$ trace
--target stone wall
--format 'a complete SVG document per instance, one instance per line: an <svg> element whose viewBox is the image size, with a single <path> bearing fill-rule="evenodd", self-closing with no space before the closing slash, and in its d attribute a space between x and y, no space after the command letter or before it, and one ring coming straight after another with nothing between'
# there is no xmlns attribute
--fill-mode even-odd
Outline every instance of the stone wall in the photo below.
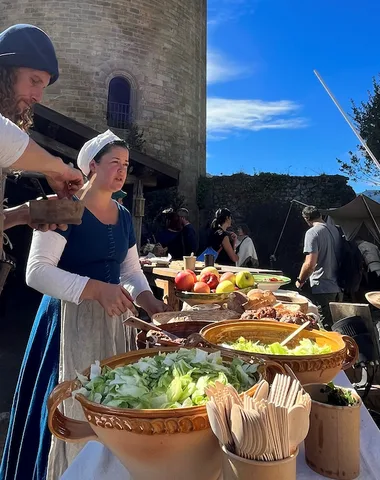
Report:
<svg viewBox="0 0 380 480"><path fill-rule="evenodd" d="M144 130L145 145L147 153L181 170L180 186L191 206L195 208L195 185L199 176L205 174L206 30L206 0L87 0L81 2L70 0L3 0L0 30L14 23L31 23L45 30L51 37L56 48L59 60L61 75L57 83L46 90L44 102L47 106L98 130L105 130L108 87L110 80L115 76L124 76L132 85L132 108L135 120Z"/></svg>
<svg viewBox="0 0 380 480"><path fill-rule="evenodd" d="M321 208L327 208L338 207L347 203L356 197L352 188L347 185L347 178L340 175L331 176L327 175L302 177L264 173L256 175L238 174L227 176L202 177L199 182L197 192L198 205L200 210L200 237L201 247L206 246L207 229L217 208L226 207L232 211L234 226L245 222L250 228L258 253L260 265L264 267L270 267L269 257L274 251L292 199ZM302 207L294 203L277 252L277 262L275 266L290 275L297 275L299 267L302 261L302 242L307 227L301 216Z"/></svg>

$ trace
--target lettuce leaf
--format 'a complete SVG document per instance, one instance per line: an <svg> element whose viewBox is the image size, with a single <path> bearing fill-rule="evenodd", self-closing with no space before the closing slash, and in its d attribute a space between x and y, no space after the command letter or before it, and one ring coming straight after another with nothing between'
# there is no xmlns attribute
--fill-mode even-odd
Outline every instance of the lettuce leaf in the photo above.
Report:
<svg viewBox="0 0 380 480"><path fill-rule="evenodd" d="M141 408L145 409L178 408L188 407L205 404L207 400L205 390L208 385L214 385L216 381L226 384L231 384L240 392L248 389L256 383L257 366L246 363L239 359L235 359L230 363L224 363L220 352L209 353L200 349L180 349L175 352L159 354L153 357L144 357L135 363L113 369L106 367L100 368L98 361L92 366L90 379L82 375L76 374L82 385L79 390L73 391L73 396L78 393L85 395L89 400L109 406L123 408Z"/></svg>

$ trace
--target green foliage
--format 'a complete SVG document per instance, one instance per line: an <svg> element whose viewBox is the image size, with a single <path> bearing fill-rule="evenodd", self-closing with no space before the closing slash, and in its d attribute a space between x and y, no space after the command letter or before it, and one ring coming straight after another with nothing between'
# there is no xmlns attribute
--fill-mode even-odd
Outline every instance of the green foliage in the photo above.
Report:
<svg viewBox="0 0 380 480"><path fill-rule="evenodd" d="M376 158L380 160L380 85L374 76L372 83L373 91L368 91L368 101L362 101L358 107L352 100L352 117L355 125L360 134ZM349 176L351 180L360 181L374 185L380 185L380 170L369 156L362 145L358 145L358 152L348 152L350 157L348 161L337 159L340 166L340 170Z"/></svg>

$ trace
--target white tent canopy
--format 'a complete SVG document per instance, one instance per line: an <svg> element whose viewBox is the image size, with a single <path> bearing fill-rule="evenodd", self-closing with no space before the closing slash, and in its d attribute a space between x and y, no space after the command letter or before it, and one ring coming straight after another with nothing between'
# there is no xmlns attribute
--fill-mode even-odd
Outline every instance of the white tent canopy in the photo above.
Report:
<svg viewBox="0 0 380 480"><path fill-rule="evenodd" d="M323 214L328 216L328 222L331 221L341 227L347 239L350 240L354 239L364 225L379 244L380 242L380 203L377 202L362 194L347 204L341 207L322 211Z"/></svg>

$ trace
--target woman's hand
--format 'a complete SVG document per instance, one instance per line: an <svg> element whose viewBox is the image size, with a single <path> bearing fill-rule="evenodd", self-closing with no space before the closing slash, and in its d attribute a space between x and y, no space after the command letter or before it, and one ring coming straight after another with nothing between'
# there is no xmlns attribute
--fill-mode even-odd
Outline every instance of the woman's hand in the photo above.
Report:
<svg viewBox="0 0 380 480"><path fill-rule="evenodd" d="M137 315L136 309L133 303L133 299L125 288L121 285L109 284L104 282L93 280L89 280L81 296L81 300L89 299L98 301L109 316L120 316L129 310L135 315Z"/></svg>
<svg viewBox="0 0 380 480"><path fill-rule="evenodd" d="M155 298L151 291L144 291L136 298L136 303L145 310L151 318L155 313L159 313L169 311L170 307L162 301Z"/></svg>

